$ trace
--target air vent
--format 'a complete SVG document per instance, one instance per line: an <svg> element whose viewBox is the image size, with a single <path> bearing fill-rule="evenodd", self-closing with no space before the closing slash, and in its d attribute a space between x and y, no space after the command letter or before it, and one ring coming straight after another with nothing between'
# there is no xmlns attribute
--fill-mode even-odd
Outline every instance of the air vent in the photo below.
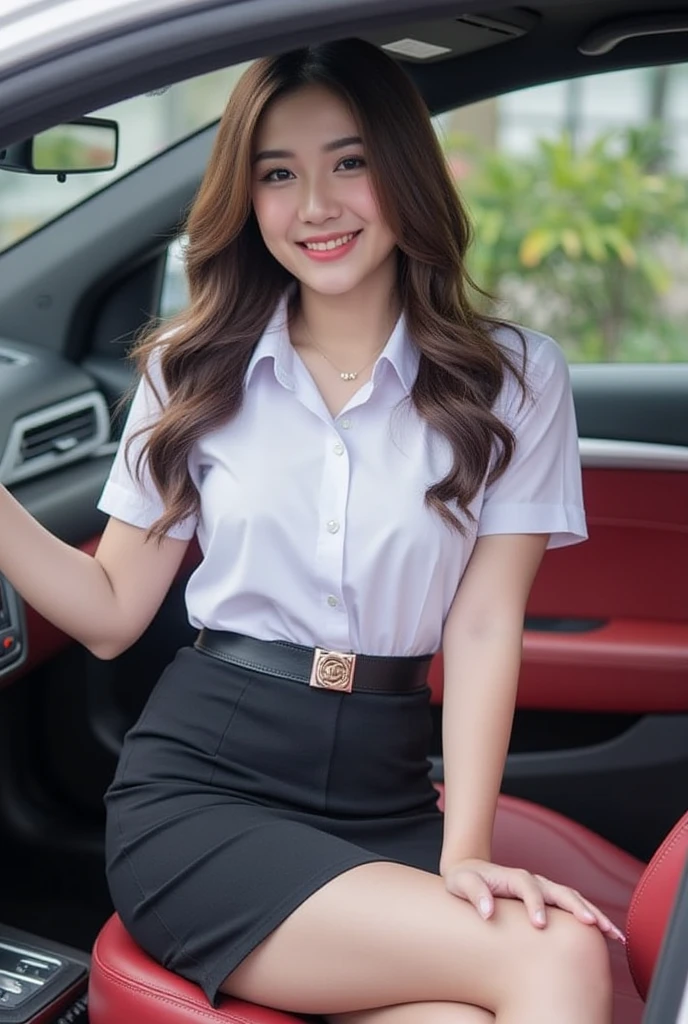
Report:
<svg viewBox="0 0 688 1024"><path fill-rule="evenodd" d="M6 484L33 477L82 458L98 449L108 441L110 429L108 409L104 397L95 391L47 408L21 418L12 427L7 448L0 463L0 481Z"/></svg>
<svg viewBox="0 0 688 1024"><path fill-rule="evenodd" d="M20 451L21 461L24 465L31 460L52 453L64 454L73 451L76 447L92 441L97 431L96 411L90 406L27 430L23 433Z"/></svg>
<svg viewBox="0 0 688 1024"><path fill-rule="evenodd" d="M31 362L30 357L25 354L10 348L0 345L0 370L5 367L10 366L19 366L26 365Z"/></svg>

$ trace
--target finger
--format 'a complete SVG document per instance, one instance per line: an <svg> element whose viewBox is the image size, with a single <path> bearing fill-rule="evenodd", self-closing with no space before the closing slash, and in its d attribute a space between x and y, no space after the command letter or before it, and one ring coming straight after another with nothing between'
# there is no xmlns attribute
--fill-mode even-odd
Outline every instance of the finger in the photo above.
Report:
<svg viewBox="0 0 688 1024"><path fill-rule="evenodd" d="M577 891L569 887L553 882L537 874L536 878L541 886L546 902L572 913L576 918L584 923L600 925L604 931L603 915L583 898Z"/></svg>
<svg viewBox="0 0 688 1024"><path fill-rule="evenodd" d="M581 898L587 909L588 913L592 915L599 928L610 937L620 942L624 945L626 944L626 937L623 931L614 924L614 922L590 901L581 896Z"/></svg>
<svg viewBox="0 0 688 1024"><path fill-rule="evenodd" d="M511 896L518 898L522 900L532 923L540 929L547 925L546 902L542 885L538 878L525 871L516 870L510 873L508 883Z"/></svg>
<svg viewBox="0 0 688 1024"><path fill-rule="evenodd" d="M583 923L596 926L604 933L620 941L625 942L625 937L621 931L600 909L581 895L578 891L565 886L550 882L546 879L537 876L542 886L546 901L567 911Z"/></svg>
<svg viewBox="0 0 688 1024"><path fill-rule="evenodd" d="M494 900L491 890L485 881L477 872L468 870L449 871L445 884L448 891L472 904L484 919L489 919L494 912Z"/></svg>

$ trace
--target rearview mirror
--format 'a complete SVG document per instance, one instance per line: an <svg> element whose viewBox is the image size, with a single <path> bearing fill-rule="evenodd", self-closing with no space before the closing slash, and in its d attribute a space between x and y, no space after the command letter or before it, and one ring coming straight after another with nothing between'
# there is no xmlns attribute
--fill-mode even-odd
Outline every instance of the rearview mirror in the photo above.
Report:
<svg viewBox="0 0 688 1024"><path fill-rule="evenodd" d="M55 126L24 141L0 150L0 169L36 175L56 174L59 180L64 180L68 174L96 173L113 169L117 164L119 130L117 122L96 117L83 117L67 123Z"/></svg>

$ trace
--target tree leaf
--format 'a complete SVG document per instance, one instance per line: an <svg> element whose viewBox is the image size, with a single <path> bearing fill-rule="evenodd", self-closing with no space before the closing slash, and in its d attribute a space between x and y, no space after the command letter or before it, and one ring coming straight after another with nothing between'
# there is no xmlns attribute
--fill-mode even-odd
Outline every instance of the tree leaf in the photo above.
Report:
<svg viewBox="0 0 688 1024"><path fill-rule="evenodd" d="M519 251L519 258L522 264L527 267L534 267L541 263L542 259L552 251L557 245L556 235L548 228L536 228L523 239Z"/></svg>
<svg viewBox="0 0 688 1024"><path fill-rule="evenodd" d="M574 229L569 228L562 230L561 241L562 247L567 256L572 259L579 259L584 248L583 247L580 235Z"/></svg>
<svg viewBox="0 0 688 1024"><path fill-rule="evenodd" d="M620 229L611 225L604 228L603 235L608 245L614 250L621 261L628 268L637 266L638 260L638 255L635 248L629 240Z"/></svg>
<svg viewBox="0 0 688 1024"><path fill-rule="evenodd" d="M605 245L600 228L592 223L589 223L581 226L581 233L584 250L593 261L600 263L605 262L608 257L608 251Z"/></svg>

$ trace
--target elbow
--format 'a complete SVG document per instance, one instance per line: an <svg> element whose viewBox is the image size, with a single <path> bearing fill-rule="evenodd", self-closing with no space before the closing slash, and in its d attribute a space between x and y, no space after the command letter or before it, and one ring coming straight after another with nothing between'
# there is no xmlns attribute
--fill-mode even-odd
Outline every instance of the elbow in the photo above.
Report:
<svg viewBox="0 0 688 1024"><path fill-rule="evenodd" d="M123 649L111 644L100 642L90 644L86 644L87 649L96 659L103 661L109 661L113 660L121 654Z"/></svg>
<svg viewBox="0 0 688 1024"><path fill-rule="evenodd" d="M133 642L130 638L116 637L104 637L84 644L90 653L99 660L104 661L111 661L117 658L129 648Z"/></svg>
<svg viewBox="0 0 688 1024"><path fill-rule="evenodd" d="M102 661L112 661L128 650L139 638L147 628L148 622L144 621L137 621L133 616L119 617L114 614L108 624L110 628L100 630L95 634L80 640L93 656Z"/></svg>

